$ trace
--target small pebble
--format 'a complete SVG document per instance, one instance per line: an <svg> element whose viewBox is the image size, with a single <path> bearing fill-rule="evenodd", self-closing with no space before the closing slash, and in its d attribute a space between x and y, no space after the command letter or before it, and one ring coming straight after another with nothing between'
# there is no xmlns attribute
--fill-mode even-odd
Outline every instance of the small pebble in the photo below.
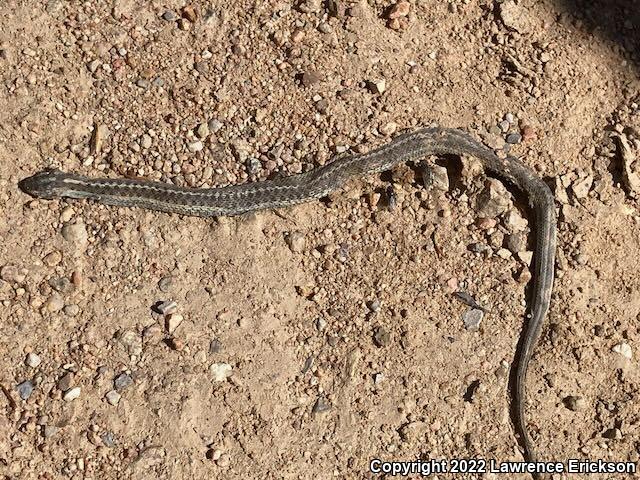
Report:
<svg viewBox="0 0 640 480"><path fill-rule="evenodd" d="M209 134L210 133L209 128L207 123L203 123L199 124L195 132L196 136L201 139L205 139Z"/></svg>
<svg viewBox="0 0 640 480"><path fill-rule="evenodd" d="M617 428L612 428L607 430L601 435L605 438L615 440L619 440L623 438L622 432Z"/></svg>
<svg viewBox="0 0 640 480"><path fill-rule="evenodd" d="M111 432L106 432L100 437L104 445L108 447L112 447L115 443L115 437L113 433Z"/></svg>
<svg viewBox="0 0 640 480"><path fill-rule="evenodd" d="M262 169L262 164L259 159L258 159L254 157L248 157L245 163L246 164L247 172L251 175L255 175L259 173Z"/></svg>
<svg viewBox="0 0 640 480"><path fill-rule="evenodd" d="M619 354L628 359L631 360L633 356L631 347L629 344L625 342L621 342L612 347L612 351Z"/></svg>
<svg viewBox="0 0 640 480"><path fill-rule="evenodd" d="M285 238L285 240L291 251L295 253L299 253L303 252L306 246L306 239L303 233L295 231L288 234Z"/></svg>
<svg viewBox="0 0 640 480"><path fill-rule="evenodd" d="M426 189L431 187L437 190L444 191L448 191L450 187L450 183L446 167L435 165L429 165L422 168L423 176L423 183Z"/></svg>
<svg viewBox="0 0 640 480"><path fill-rule="evenodd" d="M75 375L71 372L66 372L57 382L57 387L59 390L66 391L70 389L73 382L73 375Z"/></svg>
<svg viewBox="0 0 640 480"><path fill-rule="evenodd" d="M572 191L576 198L583 199L587 197L592 186L594 180L592 175L588 175L581 179L574 181L571 187Z"/></svg>
<svg viewBox="0 0 640 480"><path fill-rule="evenodd" d="M165 276L160 279L158 283L158 288L163 292L168 292L171 288L173 284L173 277L169 276Z"/></svg>
<svg viewBox="0 0 640 480"><path fill-rule="evenodd" d="M168 10L163 13L162 17L165 21L172 22L170 21L175 21L177 17L175 13L172 11Z"/></svg>
<svg viewBox="0 0 640 480"><path fill-rule="evenodd" d="M62 397L64 401L69 402L70 402L76 399L80 396L81 392L81 388L79 387L75 387L66 391Z"/></svg>
<svg viewBox="0 0 640 480"><path fill-rule="evenodd" d="M329 401L324 396L320 396L315 403L313 407L312 412L315 414L323 413L328 411L331 409L331 405Z"/></svg>
<svg viewBox="0 0 640 480"><path fill-rule="evenodd" d="M32 368L37 368L41 363L41 359L37 354L33 353L29 353L26 357L25 361L26 365L27 365Z"/></svg>
<svg viewBox="0 0 640 480"><path fill-rule="evenodd" d="M16 386L16 390L17 390L19 395L22 400L27 400L31 395L34 389L34 385L33 384L30 380L25 380L27 381L22 382Z"/></svg>
<svg viewBox="0 0 640 480"><path fill-rule="evenodd" d="M62 259L62 255L59 251L55 251L46 255L43 259L43 263L50 267L53 267L59 264Z"/></svg>
<svg viewBox="0 0 640 480"><path fill-rule="evenodd" d="M63 293L67 294L72 292L74 289L72 282L68 278L64 277L53 277L49 279L48 284L57 292Z"/></svg>
<svg viewBox="0 0 640 480"><path fill-rule="evenodd" d="M522 251L517 253L518 258L526 265L530 265L532 261L533 257L533 251Z"/></svg>
<svg viewBox="0 0 640 480"><path fill-rule="evenodd" d="M203 150L204 146L202 142L198 140L198 141L191 142L187 144L188 150L194 153L195 153Z"/></svg>
<svg viewBox="0 0 640 480"><path fill-rule="evenodd" d="M80 307L78 305L74 304L69 304L71 305L65 305L63 309L64 314L70 317L74 317L78 315L80 311Z"/></svg>
<svg viewBox="0 0 640 480"><path fill-rule="evenodd" d="M321 33L326 34L328 34L332 32L332 28L330 24L325 22L323 22L318 25L318 29Z"/></svg>
<svg viewBox="0 0 640 480"><path fill-rule="evenodd" d="M389 122L379 127L379 132L384 135L386 136L390 136L394 134L397 131L398 125L396 122Z"/></svg>
<svg viewBox="0 0 640 480"><path fill-rule="evenodd" d="M117 391L121 391L125 389L130 386L134 382L131 376L125 372L121 372L114 380L114 386Z"/></svg>
<svg viewBox="0 0 640 480"><path fill-rule="evenodd" d="M410 4L407 0L402 0L397 3L390 8L387 18L392 19L396 19L401 17L405 17L409 14L410 10Z"/></svg>
<svg viewBox="0 0 640 480"><path fill-rule="evenodd" d="M90 152L93 154L99 154L102 150L106 139L109 133L106 125L102 124L95 124L94 128L90 142Z"/></svg>
<svg viewBox="0 0 640 480"><path fill-rule="evenodd" d="M163 336L163 332L161 327L157 323L152 325L148 326L143 329L142 336L145 342L152 344L156 344L160 342Z"/></svg>
<svg viewBox="0 0 640 480"><path fill-rule="evenodd" d="M537 139L537 134L534 128L528 125L526 125L522 127L522 140L525 142L532 141Z"/></svg>
<svg viewBox="0 0 640 480"><path fill-rule="evenodd" d="M26 276L19 270L17 266L9 264L0 268L0 279L1 279L7 282L14 283L21 283L25 280Z"/></svg>
<svg viewBox="0 0 640 480"><path fill-rule="evenodd" d="M45 308L48 312L52 313L56 313L60 311L64 306L64 300L61 295L57 292L53 292L50 296L45 303Z"/></svg>
<svg viewBox="0 0 640 480"><path fill-rule="evenodd" d="M173 313L166 316L165 321L165 328L169 334L173 334L183 321L183 316L177 313Z"/></svg>
<svg viewBox="0 0 640 480"><path fill-rule="evenodd" d="M506 139L505 139L508 144L517 144L521 143L522 139L522 136L518 133L511 133L506 136Z"/></svg>
<svg viewBox="0 0 640 480"><path fill-rule="evenodd" d="M215 133L219 131L223 126L221 122L216 119L210 119L207 123L210 132Z"/></svg>
<svg viewBox="0 0 640 480"><path fill-rule="evenodd" d="M511 234L507 236L506 241L506 246L512 253L516 253L521 252L526 250L526 236L520 232L515 234Z"/></svg>
<svg viewBox="0 0 640 480"><path fill-rule="evenodd" d="M485 183L485 189L478 195L477 200L476 207L481 217L495 218L496 217L507 211L510 205L509 193L502 183L495 179L488 179Z"/></svg>
<svg viewBox="0 0 640 480"><path fill-rule="evenodd" d="M232 373L232 366L226 363L214 363L209 367L209 371L212 376L215 382L221 382L226 380Z"/></svg>
<svg viewBox="0 0 640 480"><path fill-rule="evenodd" d="M305 35L305 34L304 30L300 29L295 29L291 35L291 41L294 43L299 43L304 39Z"/></svg>
<svg viewBox="0 0 640 480"><path fill-rule="evenodd" d="M222 457L223 451L219 449L215 449L211 448L206 453L206 458L211 460L216 461Z"/></svg>
<svg viewBox="0 0 640 480"><path fill-rule="evenodd" d="M316 327L318 331L322 331L326 328L327 324L327 322L324 318L320 317L316 320Z"/></svg>
<svg viewBox="0 0 640 480"><path fill-rule="evenodd" d="M378 94L383 94L386 89L386 80L384 79L378 79L371 81L367 82L367 86L369 90L373 93Z"/></svg>
<svg viewBox="0 0 640 480"><path fill-rule="evenodd" d="M88 234L84 223L78 222L80 223L74 223L72 224L68 223L63 226L61 232L64 239L69 242L81 245L86 243L88 240Z"/></svg>
<svg viewBox="0 0 640 480"><path fill-rule="evenodd" d="M168 315L177 312L178 306L176 302L171 300L167 300L159 303L153 307L154 309L163 315Z"/></svg>
<svg viewBox="0 0 640 480"><path fill-rule="evenodd" d="M175 351L182 351L184 348L185 344L183 340L179 338L175 337L170 338L166 340L166 345L171 349Z"/></svg>
<svg viewBox="0 0 640 480"><path fill-rule="evenodd" d="M387 346L390 342L390 335L388 331L383 327L377 327L374 332L373 341L376 346L381 347Z"/></svg>
<svg viewBox="0 0 640 480"><path fill-rule="evenodd" d="M464 312L462 319L466 330L474 332L478 331L480 327L481 322L484 316L484 311L480 309L472 308Z"/></svg>
<svg viewBox="0 0 640 480"><path fill-rule="evenodd" d="M195 10L193 6L191 5L187 5L182 8L181 12L182 16L190 22L194 23L197 19L197 15Z"/></svg>
<svg viewBox="0 0 640 480"><path fill-rule="evenodd" d="M301 82L304 87L309 87L321 81L321 77L318 71L311 70L309 71L305 71L301 76Z"/></svg>
<svg viewBox="0 0 640 480"><path fill-rule="evenodd" d="M119 340L123 346L125 346L129 355L133 355L138 356L142 353L142 339L140 335L135 331L127 330L121 333Z"/></svg>
<svg viewBox="0 0 640 480"><path fill-rule="evenodd" d="M143 134L140 140L140 144L143 149L149 149L152 145L152 138L147 134Z"/></svg>
<svg viewBox="0 0 640 480"><path fill-rule="evenodd" d="M106 399L108 403L114 406L118 405L119 402L121 398L121 396L116 390L112 390L108 392L107 392L105 396Z"/></svg>
<svg viewBox="0 0 640 480"><path fill-rule="evenodd" d="M374 313L379 311L381 307L381 303L379 299L372 299L374 300L367 301L366 304L369 310Z"/></svg>
<svg viewBox="0 0 640 480"><path fill-rule="evenodd" d="M49 438L53 436L59 431L59 427L58 427L54 425L45 425L43 431L43 435L45 438Z"/></svg>
<svg viewBox="0 0 640 480"><path fill-rule="evenodd" d="M218 339L214 339L210 341L209 348L209 353L212 354L216 354L221 352L223 348L222 349L222 344Z"/></svg>
<svg viewBox="0 0 640 480"><path fill-rule="evenodd" d="M580 411L586 409L586 402L584 398L580 396L575 396L571 395L566 397L562 400L566 408L572 411Z"/></svg>
<svg viewBox="0 0 640 480"><path fill-rule="evenodd" d="M95 59L90 62L87 65L88 70L92 73L95 73L101 65L101 61L97 59ZM95 150L91 152L95 154Z"/></svg>

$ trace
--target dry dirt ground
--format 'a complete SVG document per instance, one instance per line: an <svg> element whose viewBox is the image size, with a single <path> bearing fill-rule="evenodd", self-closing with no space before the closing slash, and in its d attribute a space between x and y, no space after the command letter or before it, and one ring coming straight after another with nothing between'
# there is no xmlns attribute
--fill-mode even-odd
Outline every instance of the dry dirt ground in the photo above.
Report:
<svg viewBox="0 0 640 480"><path fill-rule="evenodd" d="M477 209L486 182L469 159L432 158L448 168L450 187L445 191L426 191L417 170L409 167L365 179L324 201L231 219L200 219L71 201L33 200L18 189L17 181L48 166L92 176L137 176L193 186L234 184L305 171L328 162L337 151L362 151L382 144L402 130L433 124L466 129L495 149L510 150L549 182L556 192L559 223L557 274L552 307L530 369L526 418L542 459L563 461L569 458L638 461L640 453L640 272L640 205L637 199L640 124L638 68L639 2L580 2L545 0L414 0L396 5L387 0L283 1L27 1L4 0L0 10L0 473L8 479L368 478L369 459L477 458L505 460L522 458L509 418L508 372L521 331L526 306L528 213L516 192L502 193L509 210L486 220ZM469 308L451 294L465 290L487 309L478 331L464 326ZM388 186L395 191L395 208L388 207ZM474 478L478 475L440 475L434 478ZM516 478L488 473L481 478Z"/></svg>

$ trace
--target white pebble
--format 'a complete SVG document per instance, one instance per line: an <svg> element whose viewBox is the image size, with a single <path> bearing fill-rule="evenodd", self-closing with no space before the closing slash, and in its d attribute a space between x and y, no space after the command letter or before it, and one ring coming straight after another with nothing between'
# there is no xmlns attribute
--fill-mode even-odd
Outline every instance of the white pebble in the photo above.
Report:
<svg viewBox="0 0 640 480"><path fill-rule="evenodd" d="M33 353L29 353L26 358L25 362L29 367L34 368L38 367L41 363L41 359L37 354Z"/></svg>
<svg viewBox="0 0 640 480"><path fill-rule="evenodd" d="M63 396L63 400L67 402L73 401L79 397L81 392L81 388L79 387L75 387L66 391Z"/></svg>
<svg viewBox="0 0 640 480"><path fill-rule="evenodd" d="M632 359L632 351L631 347L628 343L622 342L612 347L612 351L619 354L628 359Z"/></svg>
<svg viewBox="0 0 640 480"><path fill-rule="evenodd" d="M176 313L167 315L165 322L165 325L168 333L173 334L178 327L179 327L183 320L183 316Z"/></svg>
<svg viewBox="0 0 640 480"><path fill-rule="evenodd" d="M121 396L117 391L114 390L108 391L105 396L105 397L108 403L114 406L118 405L119 402L121 398Z"/></svg>
<svg viewBox="0 0 640 480"><path fill-rule="evenodd" d="M232 373L232 366L226 363L214 363L209 367L209 371L213 376L214 381L219 382L225 381Z"/></svg>
<svg viewBox="0 0 640 480"><path fill-rule="evenodd" d="M194 152L202 151L204 147L204 144L200 141L195 141L188 144L188 149L192 152L196 153Z"/></svg>

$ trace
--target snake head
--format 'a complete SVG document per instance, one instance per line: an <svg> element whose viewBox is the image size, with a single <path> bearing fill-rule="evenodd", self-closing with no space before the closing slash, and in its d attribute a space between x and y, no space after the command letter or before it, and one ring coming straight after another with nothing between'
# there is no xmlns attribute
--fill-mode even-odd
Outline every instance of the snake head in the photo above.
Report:
<svg viewBox="0 0 640 480"><path fill-rule="evenodd" d="M34 197L48 199L60 197L64 187L63 180L67 175L59 170L53 169L48 169L20 181L18 185L22 191Z"/></svg>

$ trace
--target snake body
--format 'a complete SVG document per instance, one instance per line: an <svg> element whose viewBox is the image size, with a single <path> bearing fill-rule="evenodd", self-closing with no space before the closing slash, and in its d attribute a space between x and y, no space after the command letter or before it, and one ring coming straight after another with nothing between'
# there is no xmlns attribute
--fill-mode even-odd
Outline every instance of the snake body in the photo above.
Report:
<svg viewBox="0 0 640 480"><path fill-rule="evenodd" d="M163 183L129 179L95 179L48 169L20 182L21 189L32 196L50 199L59 197L86 198L110 205L137 207L194 216L231 216L264 209L271 209L289 206L320 198L341 187L349 179L387 170L402 162L419 160L429 155L438 154L470 155L480 160L486 170L506 180L527 195L534 218L535 248L533 262L530 315L519 344L520 354L511 376L512 414L515 429L519 436L527 461L535 461L536 457L524 417L525 388L528 366L550 304L553 281L556 238L556 221L553 195L547 185L533 172L514 157L500 158L490 149L459 129L427 128L400 135L389 143L367 153L339 156L331 163L308 172L277 179L239 185L202 189L185 188Z"/></svg>

